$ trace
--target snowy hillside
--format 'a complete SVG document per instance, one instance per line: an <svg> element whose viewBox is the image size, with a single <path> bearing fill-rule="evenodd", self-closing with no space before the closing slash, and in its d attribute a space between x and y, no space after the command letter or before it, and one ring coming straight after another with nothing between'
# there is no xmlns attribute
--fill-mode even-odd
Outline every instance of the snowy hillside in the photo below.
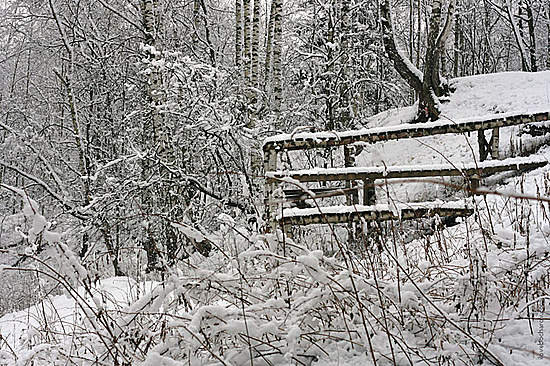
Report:
<svg viewBox="0 0 550 366"><path fill-rule="evenodd" d="M25 310L0 317L0 365L42 365L72 363L85 365L108 364L114 358L138 365L223 365L330 366L443 364L448 365L549 365L548 350L550 343L548 296L550 237L550 199L533 199L550 196L550 167L546 166L519 177L501 175L491 181L492 194L475 198L476 214L449 228L434 222L430 231L409 236L412 227L399 223L389 227L382 243L361 242L361 248L349 249L333 234L342 251L328 255L316 241L301 242L286 237L282 243L273 235L261 235L239 226L227 215L217 218L223 223L213 239L216 249L211 256L174 271L162 283L140 282L127 277L115 277L92 284L85 270L71 272L75 256L60 260L69 278L58 281L66 285L64 295L47 297L44 301ZM535 73L509 73L463 78L451 82L456 91L443 109L444 118L455 119L509 112L549 109L550 72ZM473 136L446 135L365 145L356 165L365 166L452 163L457 165L477 159L477 139ZM425 199L450 195L431 184L391 185L390 200ZM543 139L518 135L520 128L506 128L501 135L502 158L512 153L513 148L539 145ZM414 107L382 113L369 121L369 127L398 124L414 114ZM531 155L550 160L550 147L544 147Z"/></svg>
<svg viewBox="0 0 550 366"><path fill-rule="evenodd" d="M534 111L550 110L550 70L536 73L515 72L481 75L453 79L450 83L453 90L450 100L442 104L442 120L457 121L479 117L484 117L501 113L528 113ZM452 164L460 167L463 163L479 162L479 153L476 133L462 135L452 134L385 142L372 145L365 143L363 152L357 160L357 166ZM531 152L546 141L547 137L533 137L521 133L522 126L501 128L499 158L511 157ZM397 125L411 121L416 113L416 106L413 106L384 112L369 119L365 124L367 128ZM405 193L409 199L418 200L433 187L408 185L408 192L404 193L398 186L391 187L395 196L403 198ZM490 138L490 131L486 131L487 142Z"/></svg>
<svg viewBox="0 0 550 366"><path fill-rule="evenodd" d="M449 102L442 103L442 120L457 121L464 118L481 117L502 113L522 113L550 109L550 70L536 73L514 72L480 75L454 79L449 82L453 91ZM477 139L474 133L469 136L443 135L412 140L392 141L371 146L365 145L366 151L358 165L379 165L383 162L390 165L445 163L447 158L455 163L472 160L477 153ZM416 107L412 106L395 110L386 111L367 120L364 127L379 127L407 123L413 119L416 113ZM519 148L521 127L509 127L501 132L501 144L507 149L502 154L507 156L510 152L510 142ZM532 137L527 137L521 146L535 143Z"/></svg>

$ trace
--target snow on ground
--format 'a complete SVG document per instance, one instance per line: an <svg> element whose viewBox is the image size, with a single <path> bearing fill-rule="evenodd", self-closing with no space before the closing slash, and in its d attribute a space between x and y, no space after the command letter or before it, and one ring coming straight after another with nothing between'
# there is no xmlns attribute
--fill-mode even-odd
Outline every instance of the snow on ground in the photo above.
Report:
<svg viewBox="0 0 550 366"><path fill-rule="evenodd" d="M514 72L482 75L459 78L451 80L451 85L454 90L449 102L441 104L442 120L456 120L502 113L526 113L532 111L550 110L550 71L536 73ZM379 165L407 165L437 163L446 163L448 159L456 163L478 159L477 142L477 135L473 133L468 136L453 135L453 134L405 140L393 141L371 145L365 145L366 152L361 155L358 166ZM410 122L416 113L415 106L387 111L372 117L366 122L365 127L375 127L390 126ZM512 136L516 139L521 127L509 127L501 129L501 146L508 145Z"/></svg>
<svg viewBox="0 0 550 366"><path fill-rule="evenodd" d="M533 111L550 110L550 71L536 73L514 72L466 77L452 80L451 85L455 90L448 102L442 105L442 118L451 121L479 116L504 113L527 113ZM363 145L363 150L356 160L356 167L374 167L400 165L452 164L457 165L471 163L479 159L477 135L473 133L469 135L458 135L452 134ZM547 319L532 321L521 319L495 323L495 334L488 348L507 365L549 366L550 330L549 311L539 316ZM502 174L485 180L492 188L508 192L518 192L522 185L524 194L537 195L550 195L542 191L546 184L543 177L550 174L549 166L525 174L523 178ZM520 155L522 149L529 153L534 153L537 147L547 142L547 138L520 134L521 126L502 128L500 132L500 159ZM511 228L515 227L520 220L507 213L507 198L489 195L487 202L478 199L485 216L488 211L483 207L491 207L493 214L501 213L493 218L495 225L495 237L505 243L518 240L517 233L510 236ZM409 184L389 185L391 200L403 202L439 198L450 195L445 187L428 184ZM372 117L362 126L366 128L392 126L411 122L416 113L416 106L390 110ZM342 366L371 365L371 360L363 353L349 352L334 345L330 352L331 357L314 364L318 366ZM550 229L549 223L543 224L544 208L539 202L531 201L529 206L533 213L533 226L543 226L535 233L530 233L531 246L548 252ZM524 246L516 251L506 250L497 254L499 266L508 261L507 255L524 255ZM550 148L542 148L531 157L550 160ZM385 189L377 189L377 200L382 203L386 196ZM458 230L453 234L460 238L465 224L448 230ZM526 309L519 313L510 313L510 318L527 316ZM541 335L546 359L539 358ZM490 135L488 130L486 136L489 141ZM504 186L501 181L506 178Z"/></svg>
<svg viewBox="0 0 550 366"><path fill-rule="evenodd" d="M503 113L526 113L532 111L550 110L550 70L536 73L514 72L482 75L459 78L451 80L451 85L454 90L449 102L442 104L442 119L454 121L461 119ZM357 159L356 166L449 164L469 163L480 160L476 133L462 135L450 134L364 145L363 151ZM527 151L535 148L543 141L544 137L535 138L527 135L520 135L521 126L500 128L500 159L518 155L520 147ZM378 127L394 125L411 122L417 109L413 106L384 112L370 118L364 126L371 127ZM425 192L435 188L424 184L409 185L404 188L400 185L391 186L390 190L395 198L401 200L422 200ZM490 131L486 131L487 142L490 138ZM383 197L385 193L378 193L378 197Z"/></svg>
<svg viewBox="0 0 550 366"><path fill-rule="evenodd" d="M461 78L451 81L456 90L450 101L442 106L443 118L455 119L499 113L520 112L550 108L550 72L528 73L517 72ZM408 165L427 164L468 163L477 158L477 136L444 135L366 145L357 160L357 166ZM25 310L5 315L0 320L0 352L21 351L32 341L33 333L49 328L70 330L77 322L80 310L76 308L74 299L63 295L51 297ZM526 365L541 366L550 364L550 360L537 358L539 330L543 328L542 335L545 355L549 355L550 343L550 322L546 320L530 322L520 317L527 317L526 304L520 304L506 315L513 320L495 322L495 333L490 342L489 348L507 365ZM517 217L506 212L510 200L497 196L488 196L488 202L479 199L480 207L490 207L501 215L493 218L494 240L507 248L501 251L490 251L488 261L489 272L497 277L514 258L520 258L525 252L525 237L516 236L518 222ZM141 285L129 278L117 277L100 281L96 286L98 296L91 301L92 306L104 306L108 308L126 307L136 300L143 291L150 291L154 284ZM316 366L351 366L372 364L370 358L364 350L350 349L348 344L333 343L325 348L326 356L311 365ZM535 201L526 203L533 214L529 216L534 228L528 235L532 251L547 251L550 246L548 239L550 232L549 220L539 220L549 208ZM545 185L544 176L550 174L550 167L546 166L529 173L522 179L516 177L508 178L504 186L496 187L508 191L518 191L520 182L526 194L549 194L542 189ZM375 116L369 120L368 127L378 127L408 122L415 112L414 106L390 111ZM404 195L403 200L425 198L427 190L438 196L439 187L427 185L411 189L410 184L394 190L397 195ZM510 127L501 130L502 158L508 156L514 143L518 144L519 127ZM462 240L466 225L459 225L448 229L451 235ZM531 144L538 139L524 135L521 139L523 146ZM537 156L550 159L550 147L538 152ZM411 242L410 247L412 256L416 247L421 252L423 246ZM487 313L487 319L502 318L502 314ZM444 347L452 357L452 347L458 347L451 344ZM379 342L382 349L384 340L376 338L372 342ZM472 225L476 218L472 217L467 220ZM548 312L540 315L548 319ZM482 214L487 215L489 211L483 209ZM282 361L277 366L289 364Z"/></svg>
<svg viewBox="0 0 550 366"><path fill-rule="evenodd" d="M33 342L33 335L46 330L53 333L65 331L68 335L75 325L80 323L81 309L75 305L75 298L65 295L46 297L43 301L24 310L7 314L0 318L0 334L2 339L0 343L0 350L12 350L19 352ZM94 299L86 298L84 290L80 288L77 293L87 299L86 303L96 310L99 305L106 309L123 309L129 306L145 293L150 292L156 284L155 282L146 282L138 283L134 279L126 277L112 277L98 282L94 287Z"/></svg>

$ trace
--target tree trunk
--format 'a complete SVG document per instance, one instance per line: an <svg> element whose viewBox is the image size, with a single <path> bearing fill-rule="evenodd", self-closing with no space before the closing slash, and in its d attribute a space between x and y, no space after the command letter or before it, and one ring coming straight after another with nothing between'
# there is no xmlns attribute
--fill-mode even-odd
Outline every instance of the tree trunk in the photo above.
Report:
<svg viewBox="0 0 550 366"><path fill-rule="evenodd" d="M238 70L240 70L242 66L242 59L243 39L242 8L242 0L235 0L235 65Z"/></svg>
<svg viewBox="0 0 550 366"><path fill-rule="evenodd" d="M454 40L453 59L453 77L459 77L460 57L460 44L461 26L459 12L458 10L455 14Z"/></svg>
<svg viewBox="0 0 550 366"><path fill-rule="evenodd" d="M547 37L546 62L546 69L550 71L550 3L549 1L546 16L547 14L546 21L547 33Z"/></svg>
<svg viewBox="0 0 550 366"><path fill-rule="evenodd" d="M244 19L243 24L244 32L244 50L243 61L245 81L248 84L250 81L250 76L251 54L251 12L250 5L252 0L244 0Z"/></svg>
<svg viewBox="0 0 550 366"><path fill-rule="evenodd" d="M443 71L445 68L441 63L441 68L439 63L445 56L445 44L451 32L453 16L454 16L456 0L451 0L448 7L448 11L444 25L440 33L439 29L440 25L438 24L436 29L432 30L437 34L437 39L433 49L435 66L431 69L432 73L432 87L438 97L448 93L448 86L446 82L442 83L440 75L440 67ZM439 10L439 24L441 21L441 7Z"/></svg>
<svg viewBox="0 0 550 366"><path fill-rule="evenodd" d="M266 48L266 52L264 70L264 84L267 90L271 77L271 61L273 49L273 41L274 23L274 19L273 15L275 10L276 1L272 0L270 9L269 14L269 19L266 21L267 27L266 31L267 35Z"/></svg>
<svg viewBox="0 0 550 366"><path fill-rule="evenodd" d="M161 118L156 107L159 103L160 79L160 75L153 67L149 75L147 94L147 101L149 105L144 117L142 144L145 150L150 154L154 152L156 143L158 139L157 130L159 124L161 124ZM158 25L155 21L155 13L157 4L157 0L142 0L140 4L145 40L144 42L147 47L144 52L147 59L151 62L156 59L155 49L157 45L157 29ZM155 236L156 226L148 216L146 222L143 246L147 256L147 271L151 271L159 267L159 250L156 245L156 240ZM158 200L152 187L146 187L142 194L142 205L145 216L153 214ZM150 160L144 159L142 165L142 181L148 181L154 174L154 166Z"/></svg>
<svg viewBox="0 0 550 366"><path fill-rule="evenodd" d="M529 36L529 43L530 65L530 71L536 72L538 68L537 69L536 48L536 37L535 32L534 19L532 9L532 0L526 0L525 4L526 8L527 21Z"/></svg>
<svg viewBox="0 0 550 366"><path fill-rule="evenodd" d="M273 35L273 98L274 102L273 105L273 111L279 115L282 102L282 18L283 0L273 0L275 4L272 15L274 24Z"/></svg>
<svg viewBox="0 0 550 366"><path fill-rule="evenodd" d="M350 60L349 45L349 36L351 32L350 15L350 0L340 0L340 18L341 16L340 27L340 77L341 81L339 87L338 86L340 97L339 114L339 121L340 127L346 128L350 128L352 117L350 111L350 94L349 67Z"/></svg>
<svg viewBox="0 0 550 366"><path fill-rule="evenodd" d="M506 5L506 10L508 17L508 19L512 27L513 32L520 55L520 58L522 67L522 71L529 71L528 63L524 46L523 39L521 35L521 23L519 30L514 18L512 11L511 0L507 0ZM520 4L520 10L521 8L521 2Z"/></svg>
<svg viewBox="0 0 550 366"><path fill-rule="evenodd" d="M441 0L434 0L428 36L428 45L425 57L424 73L420 72L397 48L394 35L389 0L384 0L380 6L381 19L384 47L388 55L393 62L395 67L398 72L405 80L419 95L418 115L416 120L421 122L429 119L434 120L438 119L440 113L439 109L438 92L440 92L439 65L439 59L442 46L449 33L446 26L443 33L439 34L439 29L441 18ZM452 17L452 6L451 9L450 17Z"/></svg>
<svg viewBox="0 0 550 366"><path fill-rule="evenodd" d="M259 39L260 17L260 5L259 0L254 0L253 12L252 29L251 52L251 75L250 82L251 86L255 88L258 86L259 74Z"/></svg>

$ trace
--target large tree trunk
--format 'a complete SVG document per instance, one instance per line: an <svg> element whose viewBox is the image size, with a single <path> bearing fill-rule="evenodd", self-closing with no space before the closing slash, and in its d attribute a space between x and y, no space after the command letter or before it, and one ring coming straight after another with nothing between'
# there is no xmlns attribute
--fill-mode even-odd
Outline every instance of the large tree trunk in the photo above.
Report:
<svg viewBox="0 0 550 366"><path fill-rule="evenodd" d="M238 70L240 70L242 63L243 36L242 11L242 0L235 0L235 65Z"/></svg>
<svg viewBox="0 0 550 366"><path fill-rule="evenodd" d="M250 82L251 86L255 88L258 86L259 74L259 39L260 17L260 5L259 0L254 0L253 14L252 29L251 52L251 77Z"/></svg>
<svg viewBox="0 0 550 366"><path fill-rule="evenodd" d="M438 97L447 91L442 86L439 72L441 52L447 39L451 29L451 23L453 18L455 1L451 0L447 17L446 24L440 33L441 13L441 0L434 0L432 8L432 16L429 25L427 48L425 58L424 73L417 69L398 49L395 40L393 29L390 5L390 0L385 0L380 4L380 9L383 38L384 47L389 57L393 62L395 67L398 72L412 88L416 91L419 96L419 108L417 121L435 120L438 119L440 114Z"/></svg>
<svg viewBox="0 0 550 366"><path fill-rule="evenodd" d="M273 111L279 115L282 101L282 18L283 0L271 0L276 3L273 8L273 12L271 16L273 17L273 67L272 65L273 71Z"/></svg>

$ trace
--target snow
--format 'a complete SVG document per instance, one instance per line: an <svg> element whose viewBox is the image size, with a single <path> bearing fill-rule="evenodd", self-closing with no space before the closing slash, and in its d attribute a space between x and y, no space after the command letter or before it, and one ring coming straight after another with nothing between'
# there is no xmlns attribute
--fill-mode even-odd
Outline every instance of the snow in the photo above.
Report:
<svg viewBox="0 0 550 366"><path fill-rule="evenodd" d="M39 303L21 311L7 314L0 318L0 334L11 349L18 351L26 348L33 343L33 334L38 331L48 330L54 332L68 331L78 325L82 318L80 314L83 309L77 305L73 296L64 295L50 296ZM92 308L118 309L127 307L145 292L150 292L157 284L153 282L147 282L139 283L129 277L112 277L99 281L93 288L94 297L87 302ZM84 289L80 287L76 292L86 298Z"/></svg>
<svg viewBox="0 0 550 366"><path fill-rule="evenodd" d="M440 201L435 201L433 202L405 203L378 204L369 206L359 205L349 206L345 205L303 209L297 208L288 208L283 210L282 217L293 217L308 216L318 214L321 212L324 214L345 214L359 212L373 212L392 211L396 210L399 212L405 209L416 209L421 208L434 209L438 208L443 209L461 209L470 207L467 202L463 201L446 202ZM277 218L280 219L281 215Z"/></svg>
<svg viewBox="0 0 550 366"><path fill-rule="evenodd" d="M396 173L403 172L434 171L456 169L462 170L481 169L501 166L506 165L513 165L520 166L521 164L538 163L547 163L548 161L544 156L536 156L534 157L519 157L500 160L488 160L481 162L461 162L457 164L441 164L419 165L380 166L370 167L334 168L319 168L305 169L293 171L274 171L266 173L266 177L273 178L278 178L287 176L333 174L378 174L382 175L389 172ZM282 182L288 181L286 177Z"/></svg>
<svg viewBox="0 0 550 366"><path fill-rule="evenodd" d="M495 301L500 278L507 279L511 271L522 271L529 254L542 261L550 252L550 223L539 218L547 214L547 202L521 201L510 209L511 199L490 195L473 203L481 207L477 216L466 219L463 224L444 230L436 240L414 240L396 254L397 262L409 272L418 274L418 289L402 276L401 304L391 304L398 296L396 282L387 279L394 270L389 263L377 280L388 299L386 311L394 311L389 318L404 315L410 329L401 329L397 337L403 344L420 350L433 359L445 355L449 364L463 364L465 359L455 359L457 354L477 353L449 324L432 337L441 343L436 355L421 336L427 329L418 329L417 325L426 324L422 317L435 314L422 298L421 293L433 294L441 314L456 322L461 321L454 305L470 306L467 295L469 276L465 250L484 242L479 232L487 231L486 268L482 274L493 287L485 289L488 301ZM287 249L297 252L293 260L280 259L275 268L283 281L305 271L309 277L300 277L306 284L290 307L285 298L274 298L244 306L241 312L281 311L282 318L248 318L251 335L276 334L284 353L269 359L269 363L278 366L295 365L297 359L311 366L342 366L373 365L372 358L378 356L378 364L388 364L380 354L389 350L388 336L370 323L373 334L367 334L353 322L349 323L362 345L337 341L342 335L335 332L312 348L312 356L300 354L300 343L316 326L292 317L299 311L317 313L316 302L324 302L322 285L335 283L348 291L351 277L357 282L357 296L365 296L364 307L378 312L373 279L358 270L327 271L327 262L336 263L336 257L327 258L320 250L300 249L296 243L287 243ZM124 317L116 319L122 327L129 325L146 303L155 302L152 311L163 311L163 301L176 286L157 286L152 282L140 283L126 276L103 279L93 286L91 298L81 289L57 296L51 296L23 311L8 314L0 318L0 366L10 353L5 348L13 349L19 356L19 363L31 362L35 354L45 352L61 337L70 337L75 327L90 326L82 321L83 312L112 309ZM504 163L519 164L536 161L544 162L550 158L550 147L529 158L511 158L504 161L489 161L477 164L476 136L444 135L366 145L357 160L359 168L333 169L315 169L314 172L365 172L406 171L450 167L493 166ZM502 116L525 111L550 110L548 91L550 72L536 74L512 73L461 78L451 81L456 90L450 102L442 105L443 115L454 121L469 120L478 116ZM506 365L548 365L550 361L536 357L538 341L548 347L550 340L547 320L526 321L527 309L544 294L519 301L502 310L490 304L483 320L494 325L494 335L485 339L475 336ZM167 326L177 329L179 321L196 331L212 318L228 319L211 332L213 342L224 332L234 336L245 331L240 309L221 302L203 306L191 314L183 314ZM524 192L532 196L547 195L546 178L550 173L550 166L545 166L518 179L514 177L496 188L501 192ZM451 202L378 204L373 206L336 206L323 208L323 212L345 213L366 210L399 210L418 207L463 208L471 203L464 201ZM264 244L242 252L238 259L244 265L263 267L258 259L274 254L278 243L266 235ZM415 112L414 107L390 111L372 118L367 125L380 129L389 124L396 130ZM239 289L230 285L240 279L240 272L224 272L217 269L205 274L208 286L197 281L196 287L204 286L204 296L210 296L210 284L218 280L226 286L228 298ZM31 228L35 236L42 232L49 241L58 242L63 236L47 232L48 224L30 200L24 212L33 219ZM175 360L153 347L142 360L141 366L189 364ZM224 362L232 365L251 364L247 349L237 349L226 352ZM443 264L430 261L425 253L442 244L451 252L452 260ZM456 304L437 299L439 282L445 283L456 300ZM59 246L68 253L69 263L81 279L86 277L85 270L65 246ZM501 129L502 146L517 138L518 127ZM176 225L186 236L203 241L204 236L190 226ZM318 209L285 209L283 216L317 214ZM412 188L410 182L399 192L410 196L414 190L425 195L433 186ZM536 281L546 275L544 265L528 272L529 281ZM331 299L341 307L354 300L344 291ZM46 332L54 338L47 343L35 345L39 332ZM234 226L234 220L228 215L218 217L220 221ZM187 332L176 341L197 342ZM409 309L418 310L418 319L407 319ZM367 348L367 336L376 350L374 357ZM486 221L487 207L491 207L494 217ZM237 344L238 338L225 338L224 342ZM397 364L409 365L408 360L398 357ZM473 334L482 322L475 321L472 328ZM261 359L256 359L254 365L269 364ZM441 318L432 320L433 326L445 321ZM75 302L77 295L85 297L85 301ZM206 354L204 364L215 365L216 360L208 362ZM500 156L509 156L509 146ZM449 120L430 123L444 125ZM308 175L313 170L297 170ZM526 143L537 139L527 137ZM21 218L12 217L13 224ZM301 184L288 178L291 184ZM542 336L537 332L544 326ZM297 131L293 138L304 133ZM538 315L548 318L547 312Z"/></svg>

